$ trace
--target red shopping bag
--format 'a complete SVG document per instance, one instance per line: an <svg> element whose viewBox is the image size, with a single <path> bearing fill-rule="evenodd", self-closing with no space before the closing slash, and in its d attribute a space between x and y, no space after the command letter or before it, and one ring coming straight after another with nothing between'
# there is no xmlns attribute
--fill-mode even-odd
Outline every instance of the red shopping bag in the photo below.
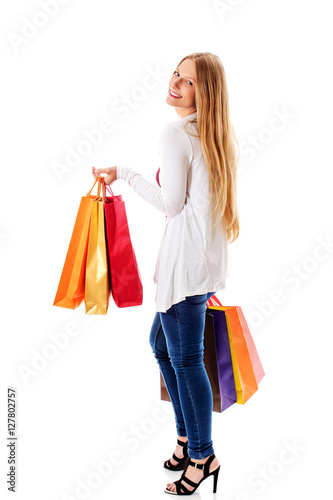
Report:
<svg viewBox="0 0 333 500"><path fill-rule="evenodd" d="M122 195L115 196L109 186L106 186L112 196L106 196L104 204L105 223L110 275L110 280L113 299L118 307L128 307L141 305L143 300L143 290L141 277L131 240L125 206Z"/></svg>

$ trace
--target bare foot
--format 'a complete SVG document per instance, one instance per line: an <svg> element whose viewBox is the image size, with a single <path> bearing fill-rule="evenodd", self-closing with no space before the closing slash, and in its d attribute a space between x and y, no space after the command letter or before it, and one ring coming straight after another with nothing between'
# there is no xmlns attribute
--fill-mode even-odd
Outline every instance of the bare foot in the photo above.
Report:
<svg viewBox="0 0 333 500"><path fill-rule="evenodd" d="M204 474L204 469L198 469L190 465L186 470L186 478L187 478L195 483L199 483L202 478L203 478ZM213 472L215 470L219 467L219 463L217 458L215 457L211 464L210 463L209 472ZM168 483L166 490L176 493L176 487L174 483ZM180 482L191 492L194 488L188 484L184 481ZM200 460L190 459L194 462L201 463L205 463L209 457L204 460Z"/></svg>

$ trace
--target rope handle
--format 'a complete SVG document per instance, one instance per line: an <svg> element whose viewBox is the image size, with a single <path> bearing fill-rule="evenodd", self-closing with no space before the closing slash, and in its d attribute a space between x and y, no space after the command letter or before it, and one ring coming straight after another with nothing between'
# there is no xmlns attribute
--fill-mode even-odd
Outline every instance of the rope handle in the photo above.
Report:
<svg viewBox="0 0 333 500"><path fill-rule="evenodd" d="M98 178L96 178L94 183L92 187L88 193L87 192L87 196L91 196L91 193L93 189L98 181Z"/></svg>
<svg viewBox="0 0 333 500"><path fill-rule="evenodd" d="M214 307L219 306L223 307L221 302L219 300L215 295L211 295L213 296L207 301L207 307L216 306Z"/></svg>
<svg viewBox="0 0 333 500"><path fill-rule="evenodd" d="M112 196L113 198L114 196L114 194L110 186L109 185L105 185L106 188Z"/></svg>
<svg viewBox="0 0 333 500"><path fill-rule="evenodd" d="M88 193L87 192L87 196L93 196L96 200L98 200L102 199L103 203L104 202L106 194L105 187L105 182L104 177L97 177L92 187ZM97 190L97 195L96 197L92 195L91 195L92 191L96 184L97 183L98 183ZM101 195L101 186L102 188L102 198Z"/></svg>

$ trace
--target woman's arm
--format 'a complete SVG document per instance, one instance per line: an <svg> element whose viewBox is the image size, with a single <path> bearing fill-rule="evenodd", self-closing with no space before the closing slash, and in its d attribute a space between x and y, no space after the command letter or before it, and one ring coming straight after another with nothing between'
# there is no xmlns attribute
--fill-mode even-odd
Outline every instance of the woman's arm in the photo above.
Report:
<svg viewBox="0 0 333 500"><path fill-rule="evenodd" d="M159 139L159 144L161 161L160 168L160 178L161 188L150 182L137 172L126 166L111 167L108 169L94 169L93 174L107 173L108 175L104 181L108 184L113 182L117 179L124 179L133 189L138 195L165 214L171 217L175 216L183 209L186 198L187 179L188 169L192 159L192 149L190 141L185 132L178 126L172 122L164 127Z"/></svg>
<svg viewBox="0 0 333 500"><path fill-rule="evenodd" d="M134 171L126 166L116 166L108 168L98 169L92 168L92 173L95 178L101 174L106 172L105 182L107 185L112 184L115 180L122 179L128 182L128 183L137 194L157 208L164 212L163 205L161 202L161 189L147 180L137 172Z"/></svg>

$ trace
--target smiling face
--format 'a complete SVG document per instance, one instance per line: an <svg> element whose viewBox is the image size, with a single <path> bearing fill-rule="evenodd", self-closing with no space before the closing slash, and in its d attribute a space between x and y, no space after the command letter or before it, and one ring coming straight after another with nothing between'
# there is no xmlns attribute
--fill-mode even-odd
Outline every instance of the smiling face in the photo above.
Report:
<svg viewBox="0 0 333 500"><path fill-rule="evenodd" d="M190 59L185 59L175 70L169 82L169 91L166 99L166 103L176 108L176 112L180 118L190 115L196 111L195 98L196 72L194 62Z"/></svg>

